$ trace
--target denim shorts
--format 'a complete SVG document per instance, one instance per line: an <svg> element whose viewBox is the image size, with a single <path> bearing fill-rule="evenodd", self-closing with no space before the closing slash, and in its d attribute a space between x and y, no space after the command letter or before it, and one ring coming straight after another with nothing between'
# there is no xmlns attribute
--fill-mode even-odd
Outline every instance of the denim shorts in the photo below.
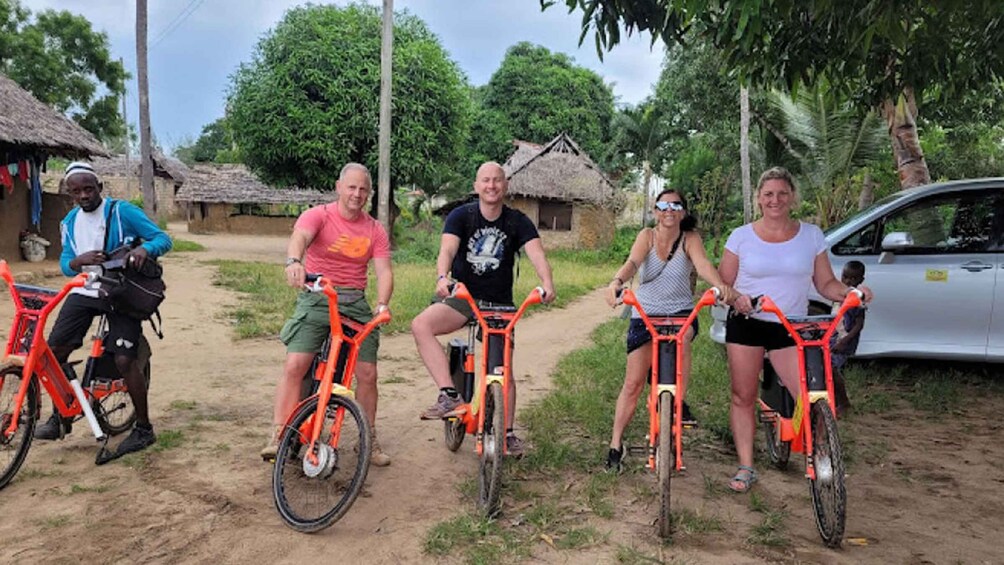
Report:
<svg viewBox="0 0 1004 565"><path fill-rule="evenodd" d="M629 354L643 345L651 341L651 335L641 318L631 318L627 334L627 353ZM692 340L699 334L699 321L696 317L692 324L693 335ZM673 317L685 317L690 315L691 310L683 310L669 315Z"/></svg>

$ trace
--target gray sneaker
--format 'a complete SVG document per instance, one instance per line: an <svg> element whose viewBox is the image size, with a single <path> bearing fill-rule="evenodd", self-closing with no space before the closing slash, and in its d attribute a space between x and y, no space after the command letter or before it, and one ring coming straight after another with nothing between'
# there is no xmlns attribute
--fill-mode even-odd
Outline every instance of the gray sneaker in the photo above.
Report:
<svg viewBox="0 0 1004 565"><path fill-rule="evenodd" d="M463 404L462 398L453 398L446 394L441 392L439 395L436 403L425 410L419 417L423 420L432 420L441 419L455 415L455 411Z"/></svg>
<svg viewBox="0 0 1004 565"><path fill-rule="evenodd" d="M506 437L506 441L507 455L516 458L520 458L524 455L525 449L525 443L513 433L509 433Z"/></svg>

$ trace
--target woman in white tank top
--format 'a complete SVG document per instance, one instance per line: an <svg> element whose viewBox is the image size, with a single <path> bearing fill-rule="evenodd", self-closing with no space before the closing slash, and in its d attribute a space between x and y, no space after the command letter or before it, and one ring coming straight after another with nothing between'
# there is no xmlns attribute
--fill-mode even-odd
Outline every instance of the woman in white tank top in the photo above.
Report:
<svg viewBox="0 0 1004 565"><path fill-rule="evenodd" d="M692 275L695 270L701 278L722 290L725 296L731 296L732 290L725 285L706 255L700 235L696 231L696 220L686 212L686 203L682 194L667 188L656 197L656 225L653 229L645 228L638 234L626 262L616 273L607 289L606 300L612 308L618 304L617 292L629 278L640 272L637 296L644 310L650 315L688 314L693 307ZM627 338L628 353L625 380L616 404L614 423L606 467L619 472L623 454L622 435L634 413L638 398L645 386L651 367L651 337L637 313L633 312ZM690 342L697 333L696 322L682 348L681 359L683 366L680 394L684 394L690 371Z"/></svg>
<svg viewBox="0 0 1004 565"><path fill-rule="evenodd" d="M806 315L809 285L814 284L819 294L830 300L841 301L851 289L834 276L828 257L823 233L816 225L795 221L790 214L796 200L796 186L789 172L779 166L762 173L757 185L757 203L762 215L760 219L734 230L727 241L719 269L723 282L734 285L739 296L731 304L735 315L729 316L726 337L732 394L730 417L739 466L738 471L728 484L735 492L747 492L757 479L757 473L752 466L757 388L765 351L785 386L797 395L799 378L798 355L793 341L773 314L753 314L752 296L768 295L788 317ZM866 302L871 299L871 290L861 286Z"/></svg>

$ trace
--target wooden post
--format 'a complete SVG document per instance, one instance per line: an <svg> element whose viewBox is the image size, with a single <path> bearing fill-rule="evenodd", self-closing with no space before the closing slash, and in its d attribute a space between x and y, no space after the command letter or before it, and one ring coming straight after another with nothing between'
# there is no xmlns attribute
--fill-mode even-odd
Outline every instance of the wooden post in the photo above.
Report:
<svg viewBox="0 0 1004 565"><path fill-rule="evenodd" d="M151 131L149 107L148 63L147 50L147 31L148 25L147 0L137 0L136 25L137 70L138 80L140 136L141 149L140 154L140 186L144 204L144 210L151 219L156 219L157 207L157 202L153 178L153 167L151 145Z"/></svg>
<svg viewBox="0 0 1004 565"><path fill-rule="evenodd" d="M748 223L752 221L752 193L750 167L749 142L749 126L750 122L749 99L749 90L745 87L741 87L740 94L741 118L740 126L741 134L740 140L743 207L744 222Z"/></svg>
<svg viewBox="0 0 1004 565"><path fill-rule="evenodd" d="M381 58L380 103L379 120L378 157L378 219L390 235L392 231L390 215L390 194L391 188L390 167L391 121L393 30L393 0L383 0Z"/></svg>

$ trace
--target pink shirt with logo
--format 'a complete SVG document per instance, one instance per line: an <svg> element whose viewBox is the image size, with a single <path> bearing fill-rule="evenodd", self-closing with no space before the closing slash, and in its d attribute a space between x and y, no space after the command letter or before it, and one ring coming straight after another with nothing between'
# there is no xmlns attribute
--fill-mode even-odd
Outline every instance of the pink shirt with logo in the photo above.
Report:
<svg viewBox="0 0 1004 565"><path fill-rule="evenodd" d="M314 207L301 214L293 229L307 232L314 237L306 251L304 263L307 273L321 273L336 286L363 289L367 287L367 266L370 259L390 258L389 238L381 224L364 211L355 220L347 220L339 213L337 203Z"/></svg>

